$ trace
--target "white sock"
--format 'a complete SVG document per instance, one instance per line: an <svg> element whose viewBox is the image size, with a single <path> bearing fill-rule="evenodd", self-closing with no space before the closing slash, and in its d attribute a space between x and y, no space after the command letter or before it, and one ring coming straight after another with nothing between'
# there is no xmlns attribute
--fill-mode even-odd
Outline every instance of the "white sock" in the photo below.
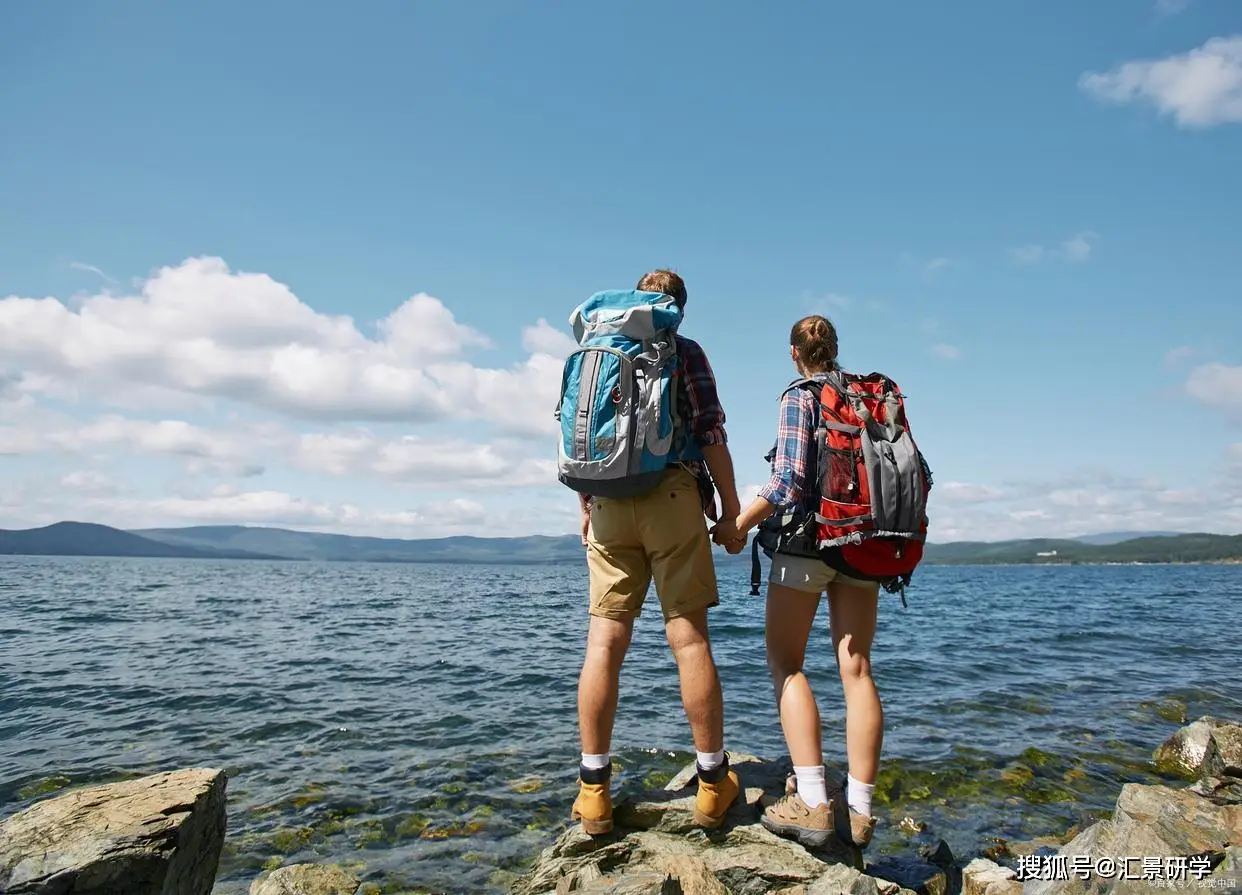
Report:
<svg viewBox="0 0 1242 895"><path fill-rule="evenodd" d="M828 803L824 768L822 764L817 766L803 767L794 766L794 770L797 782L797 790L798 794L808 807L813 808Z"/></svg>
<svg viewBox="0 0 1242 895"><path fill-rule="evenodd" d="M581 763L584 768L597 770L607 768L611 756L607 753L601 754L594 754L582 753L581 758Z"/></svg>
<svg viewBox="0 0 1242 895"><path fill-rule="evenodd" d="M712 753L697 752L697 763L699 768L705 771L709 771L719 767L724 763L724 750Z"/></svg>
<svg viewBox="0 0 1242 895"><path fill-rule="evenodd" d="M871 817L871 808L872 794L875 784L864 784L856 779L851 775L847 775L847 782L848 791L847 800L849 807L856 812L867 818Z"/></svg>

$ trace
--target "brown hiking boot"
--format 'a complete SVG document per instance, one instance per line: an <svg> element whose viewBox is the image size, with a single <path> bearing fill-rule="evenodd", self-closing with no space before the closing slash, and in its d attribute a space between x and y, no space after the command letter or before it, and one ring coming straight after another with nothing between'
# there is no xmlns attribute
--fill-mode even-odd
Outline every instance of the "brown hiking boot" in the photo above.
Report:
<svg viewBox="0 0 1242 895"><path fill-rule="evenodd" d="M694 822L699 826L711 829L721 827L727 814L739 796L741 789L737 774L730 769L727 754L722 765L709 771L698 769L698 787L693 814Z"/></svg>
<svg viewBox="0 0 1242 895"><path fill-rule="evenodd" d="M798 794L795 785L791 792L787 782L786 794L776 802L766 808L761 818L761 825L777 835L793 839L808 848L820 848L827 844L833 833L832 801L811 809Z"/></svg>
<svg viewBox="0 0 1242 895"><path fill-rule="evenodd" d="M575 821L581 821L583 831L592 836L604 835L613 829L613 811L610 793L611 762L604 769L590 769L580 766L579 775L580 792L572 806L571 819Z"/></svg>

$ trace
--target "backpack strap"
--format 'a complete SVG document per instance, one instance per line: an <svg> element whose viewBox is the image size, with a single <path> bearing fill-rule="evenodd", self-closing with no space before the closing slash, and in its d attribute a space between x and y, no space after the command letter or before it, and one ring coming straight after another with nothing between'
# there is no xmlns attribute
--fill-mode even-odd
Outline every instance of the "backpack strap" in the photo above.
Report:
<svg viewBox="0 0 1242 895"><path fill-rule="evenodd" d="M752 562L750 584L751 586L750 595L755 596L760 596L761 570L761 565L759 557L760 551L759 536L757 534L752 537Z"/></svg>

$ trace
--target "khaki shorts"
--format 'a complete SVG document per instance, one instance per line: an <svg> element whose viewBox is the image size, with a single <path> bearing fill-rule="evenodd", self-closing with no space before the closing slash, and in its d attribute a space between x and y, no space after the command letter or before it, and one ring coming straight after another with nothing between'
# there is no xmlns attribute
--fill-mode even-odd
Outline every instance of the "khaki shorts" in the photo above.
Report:
<svg viewBox="0 0 1242 895"><path fill-rule="evenodd" d="M837 572L820 559L809 557L788 556L777 553L773 555L769 579L770 583L818 595L826 591L829 585L835 583L870 590L877 594L880 587L879 583L855 579Z"/></svg>
<svg viewBox="0 0 1242 895"><path fill-rule="evenodd" d="M638 617L653 579L665 620L694 613L718 604L718 590L711 546L697 481L693 475L680 467L668 470L659 486L646 494L631 498L596 498L593 504L587 542L587 561L590 579L590 615L625 621Z"/></svg>

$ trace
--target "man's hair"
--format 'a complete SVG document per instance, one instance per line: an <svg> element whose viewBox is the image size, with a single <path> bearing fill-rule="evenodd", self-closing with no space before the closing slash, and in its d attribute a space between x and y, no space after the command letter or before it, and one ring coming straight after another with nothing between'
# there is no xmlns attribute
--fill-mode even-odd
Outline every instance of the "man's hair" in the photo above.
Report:
<svg viewBox="0 0 1242 895"><path fill-rule="evenodd" d="M643 291L662 293L673 297L679 309L684 309L687 299L686 286L681 276L671 270L659 269L645 274L639 281L636 288Z"/></svg>

